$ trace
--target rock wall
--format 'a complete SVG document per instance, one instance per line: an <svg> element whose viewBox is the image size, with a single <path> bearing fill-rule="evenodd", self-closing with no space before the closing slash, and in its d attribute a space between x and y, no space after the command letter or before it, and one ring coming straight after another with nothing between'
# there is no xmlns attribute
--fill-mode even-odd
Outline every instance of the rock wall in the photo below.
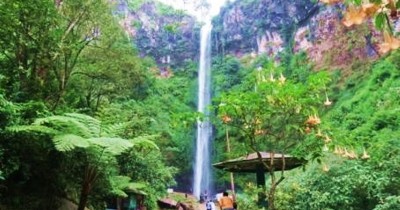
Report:
<svg viewBox="0 0 400 210"><path fill-rule="evenodd" d="M377 44L382 40L381 34L374 30L373 24L370 22L357 26L347 28L341 23L342 13L345 10L344 5L338 4L331 6L309 0L244 0L234 2L222 9L220 15L213 20L214 27L213 36L213 41L214 45L213 50L213 54L231 54L239 57L245 54L266 54L274 58L279 59L279 53L286 47L294 52L305 51L318 68L345 69L351 67L354 63L361 62L365 59L374 59L379 57Z"/></svg>
<svg viewBox="0 0 400 210"><path fill-rule="evenodd" d="M115 0L114 3L117 4L116 14L121 17L120 23L131 38L138 49L141 56L149 56L155 59L160 68L161 74L165 74L170 67L178 67L183 64L185 60L193 60L197 59L199 52L199 40L200 26L197 22L194 17L187 15L182 12L157 2L150 0L144 0L133 8L132 3L136 0Z"/></svg>
<svg viewBox="0 0 400 210"><path fill-rule="evenodd" d="M275 55L282 50L284 45L289 42L292 32L297 25L305 21L319 6L308 0L293 1L287 0L248 0L246 1L237 1L227 6L221 10L220 16L214 18L213 23L215 29L213 33L214 43L214 53L221 53L234 54L240 56L241 54L254 52L259 54L264 53L271 55Z"/></svg>

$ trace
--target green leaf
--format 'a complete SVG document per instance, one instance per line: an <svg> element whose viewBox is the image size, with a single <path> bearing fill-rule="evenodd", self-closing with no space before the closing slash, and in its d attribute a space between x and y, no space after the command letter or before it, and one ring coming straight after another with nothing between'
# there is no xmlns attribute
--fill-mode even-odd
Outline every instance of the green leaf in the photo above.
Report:
<svg viewBox="0 0 400 210"><path fill-rule="evenodd" d="M90 116L82 114L76 113L66 113L65 116L70 117L75 120L83 124L88 128L88 132L90 133L92 137L95 137L100 135L101 127L101 122L98 120Z"/></svg>
<svg viewBox="0 0 400 210"><path fill-rule="evenodd" d="M15 126L7 127L6 130L17 133L20 132L35 132L49 134L49 135L53 134L53 135L58 133L57 129L56 131L55 129L40 125L24 125L20 126Z"/></svg>
<svg viewBox="0 0 400 210"><path fill-rule="evenodd" d="M103 134L110 137L115 137L120 133L122 133L127 126L127 123L125 122L120 122L122 123L118 123L102 128L102 136Z"/></svg>
<svg viewBox="0 0 400 210"><path fill-rule="evenodd" d="M385 14L381 12L381 13L378 14L375 18L375 26L380 30L382 30L384 28L385 20Z"/></svg>
<svg viewBox="0 0 400 210"><path fill-rule="evenodd" d="M145 183L131 182L130 182L128 186L124 189L127 190L134 192L138 190L143 189L147 186L146 185Z"/></svg>
<svg viewBox="0 0 400 210"><path fill-rule="evenodd" d="M79 136L72 134L65 134L61 135L58 135L53 138L53 141L57 150L60 151L70 151L78 147L79 148L86 148L90 146L90 144L87 139L85 139Z"/></svg>
<svg viewBox="0 0 400 210"><path fill-rule="evenodd" d="M71 117L65 116L49 116L51 117L40 118L36 119L33 125L45 125L52 128L64 133L71 133L84 137L88 138L93 136L92 135L93 131L87 126L88 124L80 121Z"/></svg>
<svg viewBox="0 0 400 210"><path fill-rule="evenodd" d="M127 140L120 138L113 138L101 137L99 138L92 138L88 139L90 142L105 149L105 151L110 153L114 155L118 155L125 151L133 146L133 144Z"/></svg>
<svg viewBox="0 0 400 210"><path fill-rule="evenodd" d="M124 197L124 198L128 196L123 190L129 186L130 182L130 177L124 176L114 176L110 178L110 183L112 188L111 193L119 197Z"/></svg>
<svg viewBox="0 0 400 210"><path fill-rule="evenodd" d="M363 0L354 0L354 3L357 5L361 5L362 1Z"/></svg>
<svg viewBox="0 0 400 210"><path fill-rule="evenodd" d="M160 136L156 135L143 135L145 136L140 136L133 139L131 141L134 145L134 147L139 147L149 149L159 150L159 147L151 140Z"/></svg>

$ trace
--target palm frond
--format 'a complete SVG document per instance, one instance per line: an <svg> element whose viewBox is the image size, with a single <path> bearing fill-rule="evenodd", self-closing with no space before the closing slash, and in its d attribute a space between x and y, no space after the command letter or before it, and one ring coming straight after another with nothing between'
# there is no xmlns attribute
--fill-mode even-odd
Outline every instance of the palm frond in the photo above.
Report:
<svg viewBox="0 0 400 210"><path fill-rule="evenodd" d="M70 151L76 148L86 148L90 146L90 142L86 139L76 135L72 134L61 134L63 135L58 135L53 138L53 142L55 146L55 148L59 151Z"/></svg>
<svg viewBox="0 0 400 210"><path fill-rule="evenodd" d="M46 126L38 125L18 125L20 126L15 126L7 127L6 130L16 133L23 132L34 132L47 134L52 135L59 133L58 131L52 128Z"/></svg>
<svg viewBox="0 0 400 210"><path fill-rule="evenodd" d="M93 138L87 139L93 144L99 146L105 149L105 151L110 153L114 155L118 155L130 148L133 147L133 144L129 141L125 139L119 138L99 137L101 138Z"/></svg>

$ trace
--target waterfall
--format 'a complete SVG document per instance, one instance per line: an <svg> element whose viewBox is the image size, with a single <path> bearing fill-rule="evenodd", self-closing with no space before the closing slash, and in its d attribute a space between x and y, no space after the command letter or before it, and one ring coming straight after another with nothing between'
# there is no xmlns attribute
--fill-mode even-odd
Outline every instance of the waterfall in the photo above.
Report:
<svg viewBox="0 0 400 210"><path fill-rule="evenodd" d="M198 111L205 114L205 119L197 122L196 156L195 157L194 174L193 193L198 199L202 193L206 192L210 195L213 189L211 185L212 181L210 155L210 148L212 132L212 126L208 119L209 112L207 109L211 102L211 86L210 82L211 78L210 62L211 52L211 32L212 26L211 21L207 21L201 28L200 41L200 61L198 73Z"/></svg>

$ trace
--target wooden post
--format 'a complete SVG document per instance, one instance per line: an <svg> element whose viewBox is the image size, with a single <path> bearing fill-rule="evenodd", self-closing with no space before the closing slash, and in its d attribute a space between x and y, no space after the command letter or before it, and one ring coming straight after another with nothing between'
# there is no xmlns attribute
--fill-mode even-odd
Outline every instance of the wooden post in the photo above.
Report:
<svg viewBox="0 0 400 210"><path fill-rule="evenodd" d="M260 165L257 165L256 175L257 183L257 187L263 189L262 192L258 193L258 201L257 203L259 207L266 207L266 203L265 186L265 178L264 167L262 164L258 164Z"/></svg>
<svg viewBox="0 0 400 210"><path fill-rule="evenodd" d="M230 175L231 189L233 197L233 201L234 200L236 199L235 190L234 181L234 177L232 172L230 172ZM227 152L230 153L231 151L229 137L228 128L226 124L225 127L226 132L227 148Z"/></svg>

